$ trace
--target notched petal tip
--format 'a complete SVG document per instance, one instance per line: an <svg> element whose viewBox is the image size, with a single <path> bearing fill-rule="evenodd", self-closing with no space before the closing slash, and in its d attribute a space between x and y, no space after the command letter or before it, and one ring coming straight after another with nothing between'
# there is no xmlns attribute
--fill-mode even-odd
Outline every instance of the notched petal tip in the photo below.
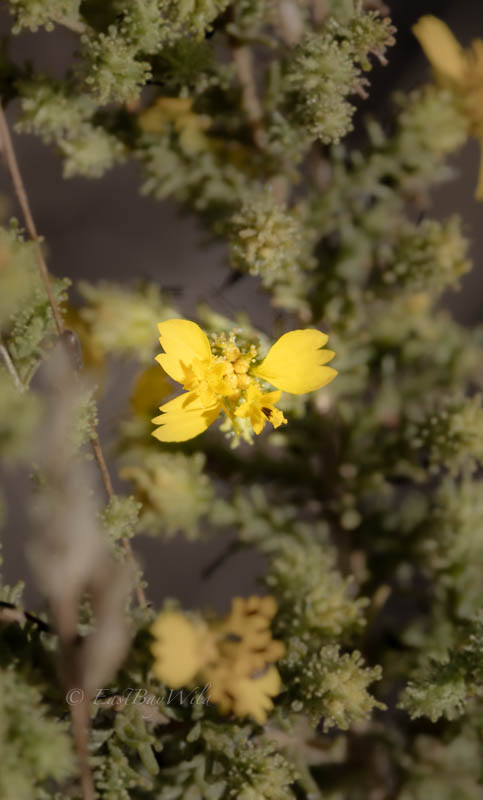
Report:
<svg viewBox="0 0 483 800"><path fill-rule="evenodd" d="M202 329L194 322L182 319L171 319L157 324L160 335L160 343L165 353L157 355L155 360L159 363L169 376L179 383L183 383L185 376L186 368L196 360L206 361L212 358L211 350L208 338Z"/></svg>
<svg viewBox="0 0 483 800"><path fill-rule="evenodd" d="M261 364L254 370L254 374L270 383L283 391L294 394L304 394L321 388L335 377L336 371L324 365L335 356L334 351L322 349L328 339L327 335L315 329L293 330L285 334L274 344Z"/></svg>
<svg viewBox="0 0 483 800"><path fill-rule="evenodd" d="M151 434L161 442L181 442L194 438L205 431L217 418L222 408L220 403L207 408L201 405L199 397L195 393L188 392L181 394L159 408L163 413L152 420L153 424L160 426Z"/></svg>

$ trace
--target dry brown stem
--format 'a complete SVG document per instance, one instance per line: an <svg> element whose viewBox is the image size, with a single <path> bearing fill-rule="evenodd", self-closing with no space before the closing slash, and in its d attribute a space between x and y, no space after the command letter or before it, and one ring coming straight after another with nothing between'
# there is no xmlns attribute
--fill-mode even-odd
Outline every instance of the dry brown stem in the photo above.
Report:
<svg viewBox="0 0 483 800"><path fill-rule="evenodd" d="M14 384L16 388L19 392L23 392L25 388L20 378L6 346L0 341L0 355L3 360L8 372L11 376Z"/></svg>
<svg viewBox="0 0 483 800"><path fill-rule="evenodd" d="M263 110L257 92L254 74L253 57L250 49L248 46L235 43L232 48L233 61L242 93L242 103L252 135L253 140L257 148L263 152L265 152L267 145L267 134L263 127Z"/></svg>
<svg viewBox="0 0 483 800"><path fill-rule="evenodd" d="M24 218L27 231L30 238L34 244L35 255L39 270L50 304L59 337L63 337L65 330L61 313L53 292L51 281L27 194L18 163L5 114L0 101L0 144L18 201ZM112 498L114 493L111 479L98 434L95 433L92 440L92 448L102 479L108 500ZM123 547L127 557L133 567L135 566L135 560L129 540L123 540ZM136 590L137 598L140 605L147 605L143 587L138 584ZM12 371L3 351L0 351L8 370ZM16 380L17 389L21 387Z"/></svg>

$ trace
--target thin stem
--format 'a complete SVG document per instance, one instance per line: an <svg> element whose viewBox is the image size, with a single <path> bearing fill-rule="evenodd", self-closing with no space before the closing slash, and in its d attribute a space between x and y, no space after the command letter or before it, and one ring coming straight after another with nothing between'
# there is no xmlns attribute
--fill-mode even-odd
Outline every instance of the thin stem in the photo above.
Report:
<svg viewBox="0 0 483 800"><path fill-rule="evenodd" d="M63 337L65 330L60 310L54 295L47 265L45 260L23 180L21 174L4 111L0 101L0 143L16 195L24 217L26 228L30 238L34 244L36 258L40 274L45 287L54 318L56 327L59 337ZM112 498L114 493L111 479L98 434L95 432L92 442L92 449L101 474L102 479L108 499ZM126 554L131 563L135 565L135 560L130 543L127 539L123 539L123 546ZM138 585L136 589L137 598L140 605L145 606L146 600L143 587ZM10 372L12 371L2 351L2 356ZM11 365L16 374L13 362Z"/></svg>
<svg viewBox="0 0 483 800"><path fill-rule="evenodd" d="M83 34L86 30L86 25L81 22L77 22L66 17L59 16L58 18L53 17L53 22L79 35Z"/></svg>
<svg viewBox="0 0 483 800"><path fill-rule="evenodd" d="M242 103L252 134L253 141L259 150L265 153L267 146L267 135L262 123L263 117L263 110L257 94L253 64L253 57L251 51L247 46L236 43L232 49L233 60L242 92Z"/></svg>
<svg viewBox="0 0 483 800"><path fill-rule="evenodd" d="M241 101L251 132L253 143L260 152L265 155L268 148L268 136L263 124L263 108L257 93L253 56L252 52L248 46L239 43L232 37L232 53L234 66L241 89ZM270 182L274 197L279 203L284 204L287 198L288 188L287 180L282 173L271 178Z"/></svg>
<svg viewBox="0 0 483 800"><path fill-rule="evenodd" d="M113 497L114 493L112 483L108 469L97 433L92 440L92 449L100 471L106 493L109 500ZM126 555L132 566L134 571L136 566L133 552L128 539L122 539L122 544ZM147 603L143 587L138 582L136 586L136 594L139 605L146 607Z"/></svg>
<svg viewBox="0 0 483 800"><path fill-rule="evenodd" d="M35 254L39 270L52 310L57 331L60 337L63 333L64 327L61 313L54 295L50 278L26 192L18 164L4 111L0 101L0 139L7 167L24 217L27 230L30 237L34 244Z"/></svg>
<svg viewBox="0 0 483 800"><path fill-rule="evenodd" d="M291 47L293 47L298 44L303 35L304 29L304 21L299 3L295 0L281 0L278 5L277 26L281 36L286 43Z"/></svg>
<svg viewBox="0 0 483 800"><path fill-rule="evenodd" d="M111 479L105 459L101 446L98 434L96 433L91 443L94 455L99 468L106 493L109 500L111 499L114 493Z"/></svg>
<svg viewBox="0 0 483 800"><path fill-rule="evenodd" d="M316 27L320 27L324 22L328 13L328 5L327 0L312 0L313 10L313 15L314 23Z"/></svg>
<svg viewBox="0 0 483 800"><path fill-rule="evenodd" d="M231 556L235 554L240 547L240 543L236 540L228 543L223 550L202 569L201 576L203 580L209 579Z"/></svg>
<svg viewBox="0 0 483 800"><path fill-rule="evenodd" d="M88 702L84 697L79 704L70 704L69 708L71 717L74 738L79 761L81 784L83 800L94 800L95 796L95 791L93 779L89 761L88 736L88 723L89 713Z"/></svg>
<svg viewBox="0 0 483 800"><path fill-rule="evenodd" d="M30 612L19 609L14 604L4 601L0 601L0 621L13 622L13 621L21 623L29 621L37 625L38 628L44 632L52 632L50 627L46 622Z"/></svg>
<svg viewBox="0 0 483 800"><path fill-rule="evenodd" d="M6 367L12 378L14 384L16 388L19 392L23 392L26 389L19 377L17 370L5 345L0 342L0 354L4 362Z"/></svg>

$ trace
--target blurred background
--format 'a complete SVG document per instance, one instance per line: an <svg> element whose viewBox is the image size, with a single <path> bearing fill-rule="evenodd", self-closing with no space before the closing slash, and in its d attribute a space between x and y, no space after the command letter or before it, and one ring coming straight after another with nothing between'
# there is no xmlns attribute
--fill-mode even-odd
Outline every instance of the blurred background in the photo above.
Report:
<svg viewBox="0 0 483 800"><path fill-rule="evenodd" d="M267 301L258 291L256 280L248 276L229 288L223 286L228 273L224 246L207 244L207 237L191 216L181 215L171 201L161 203L140 195L137 168L132 164L116 167L99 181L80 178L62 179L62 165L55 153L31 135L14 135L14 142L38 230L47 240L49 268L54 275L96 281L101 279L128 282L141 278L155 281L176 293L176 301L183 314L190 317L200 299L208 300L215 309L228 316L241 307L249 311L254 323L264 330L267 318ZM188 543L181 536L169 541L137 536L134 546L149 585L148 595L156 606L166 596L177 596L185 607L211 605L225 611L230 597L256 591L256 555L246 552L235 554L207 580L200 577L201 570L226 548L227 538L222 536L203 543ZM389 53L388 67L374 66L370 99L362 104L355 122L356 130L365 114L386 117L391 95L398 90L409 91L429 78L431 72L410 28L422 14L432 13L444 19L464 46L483 34L483 0L387 0L397 31L397 44ZM473 271L463 278L461 289L443 300L459 321L470 326L483 321L483 276L480 255L483 239L483 207L473 200L479 166L479 146L472 140L453 162L457 175L455 180L439 189L433 199L432 215L439 217L457 213L464 218L466 232L472 241ZM36 68L56 77L64 74L76 48L76 36L60 27L53 32L23 33L15 37L10 51L16 61L32 60ZM12 584L29 573L23 550L29 526L23 512L19 475L6 477L9 502L7 526L4 536L4 580ZM126 412L126 402L131 386L131 372L120 367L112 376L101 412L100 435L108 443L111 431ZM0 169L0 195L9 199L8 215L19 215L5 169ZM0 33L9 31L10 19L4 3L0 2ZM40 602L34 589L30 586L25 597L33 607ZM7 107L11 125L16 119L16 102Z"/></svg>

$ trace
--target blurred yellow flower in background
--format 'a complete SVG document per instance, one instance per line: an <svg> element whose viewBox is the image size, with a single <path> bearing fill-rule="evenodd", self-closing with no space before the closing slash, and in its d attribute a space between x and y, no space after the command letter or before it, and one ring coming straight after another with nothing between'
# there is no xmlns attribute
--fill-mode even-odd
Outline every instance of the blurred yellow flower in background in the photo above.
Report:
<svg viewBox="0 0 483 800"><path fill-rule="evenodd" d="M158 405L160 400L171 393L172 387L166 374L159 370L157 366L153 365L140 373L136 378L130 400L132 409L137 416L146 417L152 414Z"/></svg>
<svg viewBox="0 0 483 800"><path fill-rule="evenodd" d="M172 688L179 688L192 681L195 676L213 656L215 651L213 640L206 625L200 622L196 625L180 612L172 611L166 611L159 616L152 627L152 632L155 638L155 642L152 647L152 652L155 658L153 670L159 679L166 683Z"/></svg>
<svg viewBox="0 0 483 800"><path fill-rule="evenodd" d="M483 40L479 39L473 41L470 49L463 49L449 28L443 21L432 15L426 15L421 18L412 29L432 66L438 83L452 92L457 102L468 121L468 133L477 138L483 149ZM477 200L483 200L483 157L482 159L476 193Z"/></svg>
<svg viewBox="0 0 483 800"><path fill-rule="evenodd" d="M272 638L270 625L278 607L272 597L252 596L248 598L237 597L233 599L231 611L223 621L208 626L205 622L192 622L183 613L175 611L165 611L160 614L150 630L155 638L151 650L154 656L153 673L164 683L171 688L177 689L190 684L197 678L209 685L209 697L218 707L221 713L232 713L240 717L251 716L260 724L264 723L268 713L273 707L272 699L281 691L281 679L273 663L284 655L285 649L283 643Z"/></svg>
<svg viewBox="0 0 483 800"><path fill-rule="evenodd" d="M207 140L204 134L205 130L210 127L211 121L209 116L195 113L192 109L192 98L160 97L148 108L139 115L139 124L143 132L150 134L163 134L171 124L179 135L180 143L185 151L193 154L207 147Z"/></svg>
<svg viewBox="0 0 483 800"><path fill-rule="evenodd" d="M279 694L281 689L281 681L278 671L274 666L270 666L258 674L250 676L231 671L230 664L225 664L213 672L209 695L223 713L233 712L238 717L250 716L260 724L264 724L268 713L272 710L273 706L272 698Z"/></svg>
<svg viewBox="0 0 483 800"><path fill-rule="evenodd" d="M278 428L282 424L286 424L287 420L279 409L275 408L275 405L280 399L282 392L278 391L267 393L263 393L258 384L251 384L248 388L244 402L235 410L235 417L246 418L250 420L254 433L258 435L261 433L267 421L270 421L274 428Z"/></svg>

